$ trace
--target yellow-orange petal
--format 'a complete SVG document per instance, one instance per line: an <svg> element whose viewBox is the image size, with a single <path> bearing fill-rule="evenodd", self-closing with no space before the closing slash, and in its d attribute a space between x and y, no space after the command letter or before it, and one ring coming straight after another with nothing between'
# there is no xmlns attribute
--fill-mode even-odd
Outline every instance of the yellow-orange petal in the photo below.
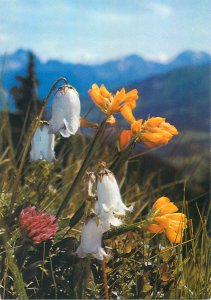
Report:
<svg viewBox="0 0 211 300"><path fill-rule="evenodd" d="M165 122L163 123L162 124L162 128L164 129L173 135L178 135L179 132L178 131L175 126L172 125L166 122Z"/></svg>
<svg viewBox="0 0 211 300"><path fill-rule="evenodd" d="M108 98L112 96L112 95L106 88L104 84L102 84L100 88L100 92L102 96Z"/></svg>
<svg viewBox="0 0 211 300"><path fill-rule="evenodd" d="M170 214L178 211L178 208L174 203L170 202L171 203L167 203L167 204L162 206L159 211L159 214L163 215L164 214Z"/></svg>
<svg viewBox="0 0 211 300"><path fill-rule="evenodd" d="M164 144L167 144L169 140L169 138L166 138L166 137L161 134L163 133L153 133L149 131L145 132L143 132L140 137L140 142L146 143L144 142L150 142L154 144L156 146Z"/></svg>
<svg viewBox="0 0 211 300"><path fill-rule="evenodd" d="M187 228L187 224L183 222L173 221L171 221L170 224L169 228L174 229L172 230L182 232L184 228L185 229Z"/></svg>
<svg viewBox="0 0 211 300"><path fill-rule="evenodd" d="M155 202L152 207L152 210L157 211L160 207L161 209L161 206L165 205L170 202L170 199L167 197L163 197L165 196L158 198Z"/></svg>
<svg viewBox="0 0 211 300"><path fill-rule="evenodd" d="M135 117L133 115L131 108L127 105L123 105L120 109L120 111L124 118L130 123L134 123L135 121Z"/></svg>
<svg viewBox="0 0 211 300"><path fill-rule="evenodd" d="M160 225L156 224L150 224L147 226L147 230L151 233L162 233L164 231L164 227Z"/></svg>
<svg viewBox="0 0 211 300"><path fill-rule="evenodd" d="M157 222L155 223L165 228L168 228L169 227L171 222L170 221L169 219L164 216L156 216L158 217L154 217L154 221Z"/></svg>
<svg viewBox="0 0 211 300"><path fill-rule="evenodd" d="M89 90L88 91L88 92L90 96L93 101L99 108L105 112L109 104L109 101L100 94L98 89L91 89Z"/></svg>
<svg viewBox="0 0 211 300"><path fill-rule="evenodd" d="M150 118L144 122L144 127L158 127L161 123L165 122L165 118L159 117L153 117L151 118Z"/></svg>
<svg viewBox="0 0 211 300"><path fill-rule="evenodd" d="M165 229L165 233L167 237L171 242L176 243L181 243L182 241L182 234L173 230L174 229L167 228L169 229Z"/></svg>
<svg viewBox="0 0 211 300"><path fill-rule="evenodd" d="M95 83L93 84L92 85L92 89L98 89L99 91L99 86Z"/></svg>
<svg viewBox="0 0 211 300"><path fill-rule="evenodd" d="M187 218L185 214L181 213L174 213L170 214L166 214L165 216L170 219L176 221L181 222L185 222L183 223L187 224Z"/></svg>
<svg viewBox="0 0 211 300"><path fill-rule="evenodd" d="M133 105L136 105L136 101L138 100L138 91L135 89L132 90L126 93L124 102L127 104L128 103L133 103Z"/></svg>
<svg viewBox="0 0 211 300"><path fill-rule="evenodd" d="M119 112L120 108L120 104L125 98L125 90L123 87L119 92L118 90L116 94L113 98L112 104L110 106L108 110L108 114L113 114Z"/></svg>
<svg viewBox="0 0 211 300"><path fill-rule="evenodd" d="M132 138L132 134L131 130L124 130L120 133L119 140L119 149L120 151L124 151L124 150L131 139Z"/></svg>
<svg viewBox="0 0 211 300"><path fill-rule="evenodd" d="M134 134L139 134L141 132L143 119L140 119L132 123L131 128L131 129Z"/></svg>

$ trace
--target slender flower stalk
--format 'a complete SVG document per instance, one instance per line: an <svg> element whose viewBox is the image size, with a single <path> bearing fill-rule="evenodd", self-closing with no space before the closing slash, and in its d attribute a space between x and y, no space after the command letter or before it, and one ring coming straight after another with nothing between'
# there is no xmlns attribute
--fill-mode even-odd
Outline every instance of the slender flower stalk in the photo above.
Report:
<svg viewBox="0 0 211 300"><path fill-rule="evenodd" d="M105 258L102 262L102 266L103 276L104 282L105 298L107 300L109 300L109 296L108 283L107 275L106 270L106 263Z"/></svg>
<svg viewBox="0 0 211 300"><path fill-rule="evenodd" d="M88 166L96 148L98 140L102 137L103 134L106 127L107 116L103 121L99 127L97 132L89 148L85 158L82 164L80 169L75 178L64 199L59 208L56 216L58 218L71 199L72 196L75 190L75 189L80 182Z"/></svg>
<svg viewBox="0 0 211 300"><path fill-rule="evenodd" d="M8 229L5 223L1 214L0 215L0 227L3 232L0 237L2 240L5 250L8 266L8 267L12 274L12 276L14 283L14 289L18 296L18 299L23 300L27 300L28 298L25 288L25 286L22 275L16 263L14 254L14 250L12 246L11 245L11 241L9 236Z"/></svg>
<svg viewBox="0 0 211 300"><path fill-rule="evenodd" d="M103 233L103 240L106 240L120 235L126 233L130 231L142 230L142 228L145 228L146 224L146 222L144 221L139 221L141 222L132 223L134 224L124 225L120 226L117 228L112 229Z"/></svg>
<svg viewBox="0 0 211 300"><path fill-rule="evenodd" d="M30 127L28 138L25 145L21 159L20 163L15 180L14 182L12 195L11 198L9 212L9 220L11 220L11 217L14 205L15 199L17 198L19 182L20 182L22 172L27 155L30 147L31 141L37 128L39 125L45 110L47 104L50 98L51 94L55 89L57 85L60 81L65 81L67 85L68 83L68 82L65 78L61 77L54 83L49 92L43 103L43 105L39 115L32 123L31 128Z"/></svg>
<svg viewBox="0 0 211 300"><path fill-rule="evenodd" d="M136 144L136 141L132 138L127 144L124 148L119 154L118 156L113 162L110 167L110 170L116 174L118 174L118 173L123 165L127 162Z"/></svg>

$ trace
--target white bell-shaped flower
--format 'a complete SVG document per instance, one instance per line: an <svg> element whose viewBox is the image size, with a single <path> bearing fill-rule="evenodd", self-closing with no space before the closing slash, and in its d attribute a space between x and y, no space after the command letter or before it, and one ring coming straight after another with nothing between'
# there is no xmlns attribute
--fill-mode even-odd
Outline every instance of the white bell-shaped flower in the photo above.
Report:
<svg viewBox="0 0 211 300"><path fill-rule="evenodd" d="M97 189L97 193L98 201L96 207L96 213L100 215L102 211L106 212L110 212L111 211L117 215L125 216L127 210L128 211L132 211L133 207L126 207L126 206L122 201L122 200L119 188L115 178L112 172L106 169L104 169L104 174L101 173L98 177Z"/></svg>
<svg viewBox="0 0 211 300"><path fill-rule="evenodd" d="M80 245L76 251L76 253L79 257L83 258L87 256L88 255L90 255L97 259L102 260L106 257L108 256L102 247L102 239L103 229L101 225L102 224L97 224L95 218L89 218L84 224L82 229Z"/></svg>
<svg viewBox="0 0 211 300"><path fill-rule="evenodd" d="M80 111L81 109L80 104L80 100L77 91L72 87L68 85L64 85L59 88L55 94L53 101L52 108L52 116L49 122L49 133L53 133L55 134L59 131L63 137L69 137L70 135L74 135L77 131L80 125Z"/></svg>
<svg viewBox="0 0 211 300"><path fill-rule="evenodd" d="M36 130L31 142L30 160L32 161L36 161L40 159L45 160L49 162L51 162L56 159L55 158L54 147L55 135L53 134L48 134L49 128L50 127L46 124L41 124Z"/></svg>
<svg viewBox="0 0 211 300"><path fill-rule="evenodd" d="M107 212L103 209L100 209L99 204L98 206L98 201L96 201L95 206L95 212L98 216L101 224L103 228L103 232L105 232L111 229L111 225L117 227L121 225L122 225L122 220L116 217L115 216L112 210Z"/></svg>

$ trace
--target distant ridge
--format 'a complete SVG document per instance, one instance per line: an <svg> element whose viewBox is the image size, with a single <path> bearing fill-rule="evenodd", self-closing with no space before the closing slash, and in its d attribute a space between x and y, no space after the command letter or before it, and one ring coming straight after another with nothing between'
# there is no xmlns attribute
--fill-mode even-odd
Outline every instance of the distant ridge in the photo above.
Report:
<svg viewBox="0 0 211 300"><path fill-rule="evenodd" d="M40 83L39 82L38 92L40 97L44 98L53 82L60 76L66 76L72 85L76 87L82 97L86 97L87 91L91 86L91 84L95 82L99 84L103 83L107 85L109 89L113 89L128 85L133 82L137 82L155 75L166 73L177 68L188 67L210 64L210 55L204 52L185 51L181 53L175 58L167 64L162 64L157 62L146 60L135 54L101 64L95 65L77 64L60 62L59 60L50 60L44 63L36 56L36 73ZM25 72L26 66L28 59L28 54L29 50L18 49L15 53L6 55L6 62L3 74L3 87L8 92L11 87L16 84L15 75L23 75ZM0 58L0 64L3 64L4 57L3 54Z"/></svg>

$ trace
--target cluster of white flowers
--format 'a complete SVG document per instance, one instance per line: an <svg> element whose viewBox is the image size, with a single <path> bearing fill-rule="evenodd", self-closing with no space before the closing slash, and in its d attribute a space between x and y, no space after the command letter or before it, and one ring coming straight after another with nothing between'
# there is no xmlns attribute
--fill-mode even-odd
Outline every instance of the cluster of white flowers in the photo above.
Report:
<svg viewBox="0 0 211 300"><path fill-rule="evenodd" d="M81 109L79 96L77 92L74 88L69 85L64 85L59 87L54 96L52 107L52 116L49 122L49 126L46 122L41 122L40 126L36 130L34 135L32 139L31 146L30 157L31 161L35 161L41 159L51 162L55 160L54 145L55 135L58 131L64 137L68 137L76 133L80 125L80 111Z"/></svg>
<svg viewBox="0 0 211 300"><path fill-rule="evenodd" d="M103 233L111 228L111 225L116 226L120 226L122 223L122 219L126 214L127 211L132 211L133 207L131 205L128 209L122 201L121 196L118 185L114 176L112 172L102 166L97 175L97 193L96 191L97 200L95 204L95 212L96 216L88 219L85 223L82 229L81 242L79 247L76 252L81 259L87 255L91 255L96 258L101 260L108 255L105 252L102 247L102 237Z"/></svg>
<svg viewBox="0 0 211 300"><path fill-rule="evenodd" d="M122 223L122 219L125 215L127 211L131 211L132 207L127 208L122 201L118 185L112 172L106 169L104 165L101 165L97 174L97 183L96 192L97 200L95 204L95 217L88 218L82 228L81 241L80 245L76 252L78 256L82 258L87 255L91 255L99 260L103 260L107 255L102 246L102 234L113 226L120 226ZM77 91L69 85L64 85L59 87L54 96L52 107L52 116L49 122L45 122L41 121L39 126L36 130L31 143L30 160L35 161L42 159L51 162L55 159L54 146L55 134L59 132L64 137L68 137L76 133L80 125L80 101ZM92 177L92 182L95 177L94 174Z"/></svg>

